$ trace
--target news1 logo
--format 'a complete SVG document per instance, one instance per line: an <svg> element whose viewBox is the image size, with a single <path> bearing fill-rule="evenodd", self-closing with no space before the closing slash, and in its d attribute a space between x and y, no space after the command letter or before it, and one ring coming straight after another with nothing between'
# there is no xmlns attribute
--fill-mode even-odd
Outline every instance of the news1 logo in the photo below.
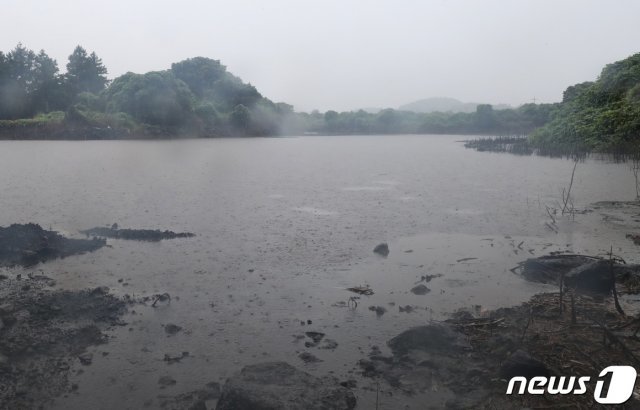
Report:
<svg viewBox="0 0 640 410"><path fill-rule="evenodd" d="M600 404L623 404L631 397L636 381L637 373L634 367L628 366L609 366L600 372L595 386L594 397L595 401ZM558 394L574 394L578 395L587 393L587 385L590 381L590 377L586 376L580 377L573 376L567 377L563 376L557 377L536 376L529 379L521 376L517 376L510 379L506 394L509 395L513 394L515 387L519 382L519 387L516 394L522 395L526 392L535 395L540 395L546 392L553 395ZM610 374L609 389L605 392L603 391L606 379Z"/></svg>

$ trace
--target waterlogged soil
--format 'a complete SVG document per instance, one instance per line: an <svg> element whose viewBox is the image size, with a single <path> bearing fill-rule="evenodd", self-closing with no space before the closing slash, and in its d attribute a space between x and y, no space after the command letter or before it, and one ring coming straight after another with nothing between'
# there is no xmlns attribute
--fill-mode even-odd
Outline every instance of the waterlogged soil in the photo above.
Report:
<svg viewBox="0 0 640 410"><path fill-rule="evenodd" d="M615 308L613 298L576 294L572 303L566 294L561 308L559 293L536 294L530 301L516 307L499 309L480 318L460 317L448 320L456 330L467 336L472 348L471 355L477 363L481 363L482 377L475 379L477 386L482 386L490 393L473 406L477 408L540 408L546 406L576 408L593 408L596 382L601 371L609 366L618 365L640 366L640 340L635 334L640 324L634 316L622 316ZM540 375L559 377L590 377L586 394L550 394L545 386L543 395L519 394L506 395L508 380L517 374L529 378ZM632 409L640 406L637 385L633 395L620 408ZM532 365L512 358L520 350L539 367L532 371ZM466 379L470 379L468 372Z"/></svg>
<svg viewBox="0 0 640 410"><path fill-rule="evenodd" d="M639 367L640 341L635 335L640 323L636 318L623 316L616 311L612 298L596 298L586 295L576 294L572 305L566 298L561 312L558 293L543 293L516 307L499 309L478 315L463 309L444 322L435 322L407 330L386 342L392 353L384 356L378 348L372 348L366 359L361 359L359 363L363 375L393 389L394 394L414 395L427 392L430 397L427 403L433 408L471 408L494 409L563 407L574 408L594 408L594 389L600 372L608 366L624 364ZM522 376L529 380L535 376L575 378L588 377L587 393L558 395L547 391L541 395L519 394L520 384L516 385L515 394L506 395L509 380L515 376ZM621 408L636 409L640 404L637 388L633 395Z"/></svg>
<svg viewBox="0 0 640 410"><path fill-rule="evenodd" d="M78 386L69 382L70 370L77 364L90 365L94 356L85 349L107 343L108 337L105 331L111 327L124 325L120 318L126 309L127 303L109 294L106 288L78 291L56 290L55 280L42 275L13 279L3 276L0 280L0 409L29 409L50 406L52 398L78 390ZM83 370L77 369L75 374L81 374Z"/></svg>

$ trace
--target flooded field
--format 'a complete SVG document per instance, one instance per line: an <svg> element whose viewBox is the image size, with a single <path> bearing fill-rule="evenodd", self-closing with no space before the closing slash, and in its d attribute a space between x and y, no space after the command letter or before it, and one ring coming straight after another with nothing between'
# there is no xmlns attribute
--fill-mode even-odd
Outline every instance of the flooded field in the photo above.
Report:
<svg viewBox="0 0 640 410"><path fill-rule="evenodd" d="M178 395L224 381L246 365L267 361L285 361L316 376L332 375L342 381L353 379L359 409L375 408L376 392L381 410L441 404L437 395L405 395L362 375L358 363L375 346L386 353L388 340L410 327L448 318L461 307L479 312L516 305L553 286L527 282L510 270L527 258L559 251L603 255L611 249L629 262L638 263L637 246L625 236L639 227L638 219L614 208L593 208L593 202L635 199L634 176L627 165L588 160L577 165L572 191L574 207L593 212L557 217L554 230L546 207L559 207L563 189L569 185L573 163L568 160L477 152L463 148L459 137L390 135L386 136L198 140L139 142L0 142L1 207L0 225L33 222L71 237L81 238L80 230L117 223L121 227L193 232L196 236L151 242L108 239L106 248L25 268L6 268L3 275L45 275L55 280L55 289L74 290L106 286L118 297L144 298L168 292L171 301L133 305L122 319L126 324L108 329L108 343L88 348L93 355L90 365L77 362L68 376L76 388L46 404L47 408L158 408ZM386 258L372 252L379 243L388 243L390 253ZM345 288L369 286L373 295L358 295ZM306 331L326 334L319 343L312 343ZM305 352L320 360L304 360L298 356Z"/></svg>

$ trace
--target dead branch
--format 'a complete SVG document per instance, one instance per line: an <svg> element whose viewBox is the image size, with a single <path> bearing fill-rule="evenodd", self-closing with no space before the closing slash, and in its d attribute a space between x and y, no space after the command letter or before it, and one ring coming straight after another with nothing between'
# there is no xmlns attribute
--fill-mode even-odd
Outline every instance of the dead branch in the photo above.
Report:
<svg viewBox="0 0 640 410"><path fill-rule="evenodd" d="M614 260L613 261L612 244L611 247L610 251L609 268L611 281L611 285L614 298L615 307L618 312L625 317L625 313L620 305L616 288L616 284L615 275L613 268Z"/></svg>
<svg viewBox="0 0 640 410"><path fill-rule="evenodd" d="M564 215L567 210L567 206L569 205L570 196L573 183L575 174L575 172L578 162L577 158L574 163L574 165L571 176L570 183L565 196L565 190L563 189L563 202L562 214Z"/></svg>
<svg viewBox="0 0 640 410"><path fill-rule="evenodd" d="M626 345L605 325L593 318L588 318L595 323L603 330L605 338L609 340L612 343L614 343L620 346L622 350L629 358L635 362L636 366L640 365L640 361Z"/></svg>

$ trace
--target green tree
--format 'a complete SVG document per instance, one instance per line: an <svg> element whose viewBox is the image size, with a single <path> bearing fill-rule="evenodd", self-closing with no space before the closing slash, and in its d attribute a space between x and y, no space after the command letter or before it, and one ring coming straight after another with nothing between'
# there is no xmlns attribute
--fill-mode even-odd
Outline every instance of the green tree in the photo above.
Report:
<svg viewBox="0 0 640 410"><path fill-rule="evenodd" d="M562 102L567 103L575 100L586 91L595 84L592 82L584 82L582 83L576 84L567 88L563 93L563 98Z"/></svg>
<svg viewBox="0 0 640 410"><path fill-rule="evenodd" d="M532 143L540 147L549 147L566 150L635 151L640 144L640 101L636 96L640 89L640 52L623 60L605 66L596 82L587 82L568 87L564 93L563 102L549 123L534 132L531 136Z"/></svg>
<svg viewBox="0 0 640 410"><path fill-rule="evenodd" d="M379 132L384 133L401 132L399 125L401 124L402 120L396 111L392 109L384 109L377 114L376 123L376 127Z"/></svg>
<svg viewBox="0 0 640 410"><path fill-rule="evenodd" d="M232 126L238 130L241 130L246 132L249 128L251 121L251 113L249 109L245 106L241 104L237 104L234 108L230 115L230 121Z"/></svg>
<svg viewBox="0 0 640 410"><path fill-rule="evenodd" d="M0 118L20 118L29 117L38 111L48 112L55 101L55 91L59 85L59 80L57 63L42 50L37 54L18 43L18 45L6 55L0 52Z"/></svg>
<svg viewBox="0 0 640 410"><path fill-rule="evenodd" d="M495 117L492 105L488 104L479 104L476 108L476 117L478 129L481 131L487 131L492 130L496 123Z"/></svg>
<svg viewBox="0 0 640 410"><path fill-rule="evenodd" d="M258 92L256 88L250 84L245 84L238 78L227 72L223 77L216 81L212 93L214 98L226 111L239 105L242 105L246 107L253 107L256 103L262 99L262 95Z"/></svg>
<svg viewBox="0 0 640 410"><path fill-rule="evenodd" d="M4 77L0 82L0 118L7 118L11 119L25 117L30 115L29 92L32 88L34 81L34 67L35 53L19 43L16 47L7 54L4 59Z"/></svg>
<svg viewBox="0 0 640 410"><path fill-rule="evenodd" d="M175 77L185 82L196 96L201 98L209 91L213 90L216 82L223 77L226 72L225 66L220 64L219 60L215 60L203 57L194 57L171 65L171 70Z"/></svg>
<svg viewBox="0 0 640 410"><path fill-rule="evenodd" d="M324 119L326 127L326 130L332 133L337 132L338 130L338 121L339 115L336 111L330 110L324 113Z"/></svg>
<svg viewBox="0 0 640 410"><path fill-rule="evenodd" d="M103 90L108 82L106 75L108 71L94 51L90 54L82 47L78 45L68 59L66 76L68 85L71 91L74 95L84 91L96 94Z"/></svg>
<svg viewBox="0 0 640 410"><path fill-rule="evenodd" d="M103 95L107 103L107 111L112 113L123 112L144 123L162 126L177 126L184 125L191 118L195 98L188 87L183 81L176 79L170 71L150 72L143 75L128 73L115 79Z"/></svg>
<svg viewBox="0 0 640 410"><path fill-rule="evenodd" d="M56 61L48 56L42 49L34 58L34 88L32 91L32 99L33 109L36 111L48 112L57 109L64 109L67 102L62 83L61 78L58 74L59 69Z"/></svg>

